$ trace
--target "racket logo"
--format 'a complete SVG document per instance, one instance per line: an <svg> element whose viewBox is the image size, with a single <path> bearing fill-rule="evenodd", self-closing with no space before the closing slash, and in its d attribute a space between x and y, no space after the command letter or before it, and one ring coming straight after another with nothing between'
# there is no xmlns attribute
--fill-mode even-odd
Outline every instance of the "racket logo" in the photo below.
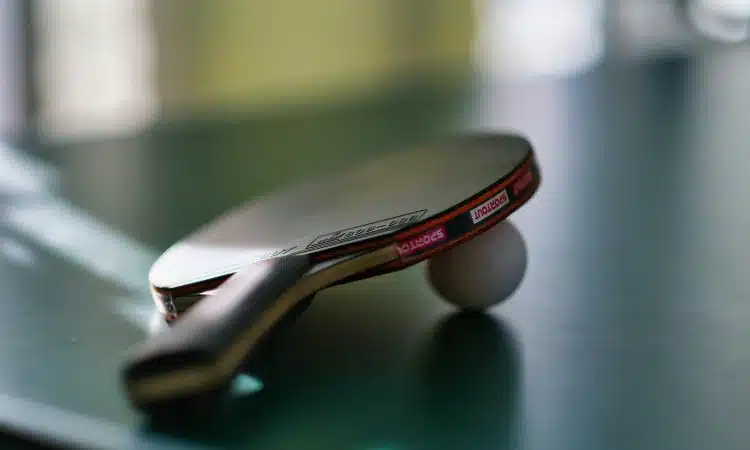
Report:
<svg viewBox="0 0 750 450"><path fill-rule="evenodd" d="M419 235L396 245L400 256L405 257L412 255L445 240L447 237L447 233L444 226L439 226L439 227L431 229Z"/></svg>
<svg viewBox="0 0 750 450"><path fill-rule="evenodd" d="M306 247L307 250L320 250L329 247L341 245L345 243L360 240L397 229L401 228L417 221L423 217L427 210L420 210L414 212L377 221L319 236L312 240Z"/></svg>
<svg viewBox="0 0 750 450"><path fill-rule="evenodd" d="M509 198L506 190L502 191L483 203L470 211L472 222L476 224L491 216L509 203Z"/></svg>

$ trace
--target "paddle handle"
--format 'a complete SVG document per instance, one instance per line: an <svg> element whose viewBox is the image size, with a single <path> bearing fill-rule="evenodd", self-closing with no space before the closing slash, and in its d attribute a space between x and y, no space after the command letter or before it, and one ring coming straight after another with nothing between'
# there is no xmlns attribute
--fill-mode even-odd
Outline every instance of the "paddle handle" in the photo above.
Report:
<svg viewBox="0 0 750 450"><path fill-rule="evenodd" d="M228 385L246 361L255 345L304 297L288 299L284 303L277 300L313 267L312 260L303 254L262 261L237 272L221 286L215 295L195 305L169 328L145 341L128 355L123 372L125 388L133 405L148 412L155 406L168 404L220 391Z"/></svg>

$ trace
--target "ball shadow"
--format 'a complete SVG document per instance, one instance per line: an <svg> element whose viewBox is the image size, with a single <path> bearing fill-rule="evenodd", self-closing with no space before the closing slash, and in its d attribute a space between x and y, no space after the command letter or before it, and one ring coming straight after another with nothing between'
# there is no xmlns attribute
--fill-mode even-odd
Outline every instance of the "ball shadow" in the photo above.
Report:
<svg viewBox="0 0 750 450"><path fill-rule="evenodd" d="M422 432L419 437L421 448L437 449L442 448L515 448L518 434L516 427L521 370L520 350L510 327L494 316L476 312L462 312L451 315L438 324L430 342L421 358L419 396L420 416L423 420Z"/></svg>

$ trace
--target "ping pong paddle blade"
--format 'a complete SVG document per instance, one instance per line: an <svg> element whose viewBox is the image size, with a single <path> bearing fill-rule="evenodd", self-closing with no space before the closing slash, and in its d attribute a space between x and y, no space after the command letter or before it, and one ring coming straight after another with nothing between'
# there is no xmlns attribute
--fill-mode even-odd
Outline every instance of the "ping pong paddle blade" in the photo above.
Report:
<svg viewBox="0 0 750 450"><path fill-rule="evenodd" d="M251 265L233 275L219 290L211 302L201 302L165 332L156 335L133 350L126 361L124 372L125 385L135 406L149 413L153 413L152 408L170 403L179 404L179 395L161 394L175 384L187 386L186 391L193 397L202 392L212 395L228 386L243 361L250 357L246 350L265 332L269 330L287 311L283 310L270 316L281 315L275 321L269 318L269 311L276 306L277 299L313 267L312 259L304 254L289 257L267 260ZM248 345L235 345L239 342L248 341Z"/></svg>

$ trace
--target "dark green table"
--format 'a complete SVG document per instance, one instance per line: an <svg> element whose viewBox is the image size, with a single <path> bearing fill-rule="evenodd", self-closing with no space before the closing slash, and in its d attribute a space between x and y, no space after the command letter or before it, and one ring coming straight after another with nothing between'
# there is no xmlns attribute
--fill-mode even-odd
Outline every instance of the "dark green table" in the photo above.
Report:
<svg viewBox="0 0 750 450"><path fill-rule="evenodd" d="M574 79L504 84L484 81L474 102L454 101L446 91L356 107L258 118L236 116L157 125L135 138L50 145L27 139L2 152L0 247L0 424L15 435L48 437L96 447L151 448L387 449L746 449L750 443L750 276L750 212L745 198L748 193L750 72L747 56L740 49L638 66L605 66ZM300 323L278 339L264 361L264 389L236 400L233 413L209 429L156 430L131 411L120 390L118 369L124 350L158 326L145 285L149 264L166 246L227 207L310 172L345 164L449 128L488 127L521 130L537 145L545 182L534 201L512 218L525 237L529 264L521 287L509 301L482 317L459 316L430 291L421 267L321 293Z"/></svg>

